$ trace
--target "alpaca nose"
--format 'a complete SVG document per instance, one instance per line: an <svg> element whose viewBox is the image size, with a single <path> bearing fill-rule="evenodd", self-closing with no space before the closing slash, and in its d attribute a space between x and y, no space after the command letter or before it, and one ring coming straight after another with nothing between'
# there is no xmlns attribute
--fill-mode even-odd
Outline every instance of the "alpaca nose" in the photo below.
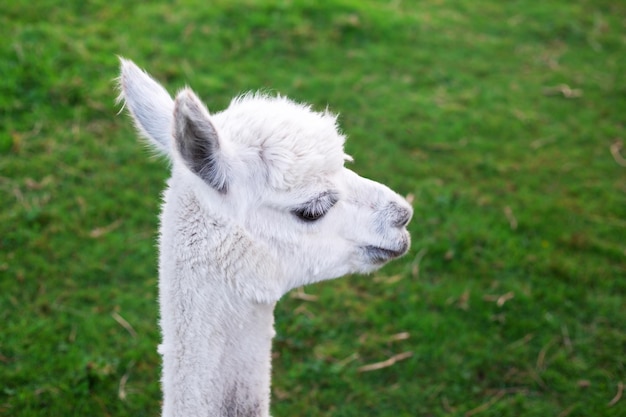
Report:
<svg viewBox="0 0 626 417"><path fill-rule="evenodd" d="M393 224L393 226L400 228L406 227L408 224L412 216L412 210L407 209L405 208L401 208L401 210L396 220Z"/></svg>
<svg viewBox="0 0 626 417"><path fill-rule="evenodd" d="M412 210L410 206L406 207L395 202L388 203L386 210L386 216L389 220L390 226L398 228L402 228L406 227L410 220L412 216Z"/></svg>
<svg viewBox="0 0 626 417"><path fill-rule="evenodd" d="M398 218L394 224L395 227L406 227L410 220L413 215L413 211L402 208L402 212L398 217Z"/></svg>

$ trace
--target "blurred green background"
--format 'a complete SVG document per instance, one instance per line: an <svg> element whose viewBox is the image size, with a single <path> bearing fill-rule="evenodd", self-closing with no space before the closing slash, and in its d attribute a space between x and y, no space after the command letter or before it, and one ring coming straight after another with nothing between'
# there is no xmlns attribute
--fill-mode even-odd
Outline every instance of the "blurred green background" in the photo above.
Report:
<svg viewBox="0 0 626 417"><path fill-rule="evenodd" d="M155 237L161 190L169 168L144 150L116 99L117 55L131 58L174 92L188 83L216 112L240 92L261 89L338 112L355 172L385 183L414 200L411 253L370 276L355 276L314 286L286 296L277 306L274 351L272 414L276 416L626 416L626 368L626 2L611 0L481 1L459 0L390 1L358 0L310 0L136 2L23 0L2 3L0 20L0 416L156 416L160 408ZM384 368L367 371L367 366L391 359Z"/></svg>

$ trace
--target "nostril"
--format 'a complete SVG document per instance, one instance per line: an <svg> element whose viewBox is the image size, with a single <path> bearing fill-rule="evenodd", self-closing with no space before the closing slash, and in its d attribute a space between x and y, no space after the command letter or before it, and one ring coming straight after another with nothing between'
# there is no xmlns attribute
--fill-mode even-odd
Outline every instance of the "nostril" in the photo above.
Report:
<svg viewBox="0 0 626 417"><path fill-rule="evenodd" d="M407 226L412 216L412 215L411 211L407 210L408 209L401 208L401 210L398 214L398 216L396 220L393 225L400 228L403 227Z"/></svg>
<svg viewBox="0 0 626 417"><path fill-rule="evenodd" d="M405 227L409 222L412 216L412 211L392 201L387 207L387 217L390 225L394 227L401 228Z"/></svg>

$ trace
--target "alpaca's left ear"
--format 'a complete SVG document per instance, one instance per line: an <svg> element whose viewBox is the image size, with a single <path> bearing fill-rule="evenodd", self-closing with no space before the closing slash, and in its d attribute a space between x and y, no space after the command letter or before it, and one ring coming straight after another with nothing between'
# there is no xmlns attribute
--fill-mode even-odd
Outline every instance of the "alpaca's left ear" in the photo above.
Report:
<svg viewBox="0 0 626 417"><path fill-rule="evenodd" d="M176 148L188 168L216 190L222 193L226 193L228 189L229 169L228 162L221 142L218 133L210 119L209 112L197 96L190 89L185 88L177 95L174 105L174 135Z"/></svg>
<svg viewBox="0 0 626 417"><path fill-rule="evenodd" d="M120 96L118 100L123 101L132 116L136 126L142 136L148 139L151 145L160 152L170 156L171 150L172 111L174 103L167 91L149 75L138 67L131 61L120 58L121 73L119 79Z"/></svg>

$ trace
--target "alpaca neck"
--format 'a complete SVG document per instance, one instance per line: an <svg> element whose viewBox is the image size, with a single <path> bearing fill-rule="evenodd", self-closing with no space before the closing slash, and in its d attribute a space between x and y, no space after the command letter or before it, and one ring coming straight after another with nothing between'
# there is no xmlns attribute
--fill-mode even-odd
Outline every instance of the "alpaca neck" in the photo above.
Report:
<svg viewBox="0 0 626 417"><path fill-rule="evenodd" d="M251 276L249 260L255 258L254 248L238 232L207 213L191 192L175 198L173 204L166 204L162 217L159 291L160 295L163 367L162 383L164 395L163 416L267 417L269 412L271 349L274 302L260 302L249 297L246 281L263 282L269 278L262 276ZM260 266L255 272L269 270Z"/></svg>
<svg viewBox="0 0 626 417"><path fill-rule="evenodd" d="M265 417L269 416L270 378L270 362L273 319L273 306L219 302L212 308L195 310L198 319L168 324L162 318L163 338L163 389L164 393L163 416L187 417L191 416L240 417ZM184 303L189 303L189 298L185 297Z"/></svg>

